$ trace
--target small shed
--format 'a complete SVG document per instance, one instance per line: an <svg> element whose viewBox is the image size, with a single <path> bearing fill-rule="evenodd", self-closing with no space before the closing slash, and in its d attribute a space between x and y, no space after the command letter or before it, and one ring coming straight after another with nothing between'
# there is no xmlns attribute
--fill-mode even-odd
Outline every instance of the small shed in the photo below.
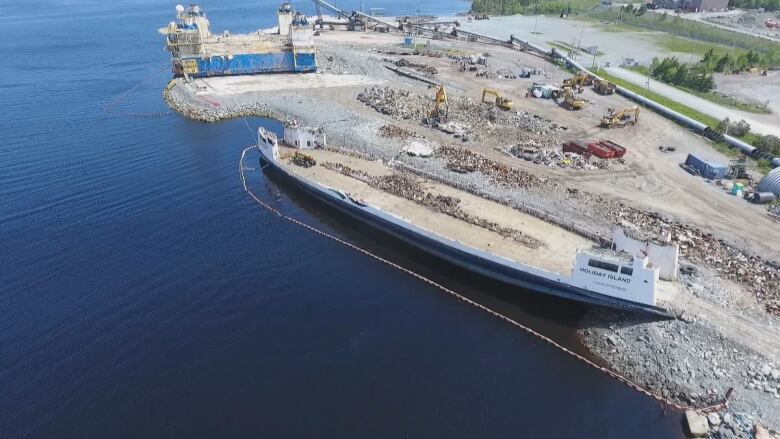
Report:
<svg viewBox="0 0 780 439"><path fill-rule="evenodd" d="M694 154L688 154L688 155L684 164L689 168L694 170L706 179L720 179L724 177L728 169L726 165L705 160Z"/></svg>

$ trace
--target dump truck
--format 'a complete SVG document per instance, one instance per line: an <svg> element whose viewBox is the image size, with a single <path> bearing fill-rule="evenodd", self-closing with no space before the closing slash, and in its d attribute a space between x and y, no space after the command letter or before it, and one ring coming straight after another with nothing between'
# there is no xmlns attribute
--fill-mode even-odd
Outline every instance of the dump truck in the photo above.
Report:
<svg viewBox="0 0 780 439"><path fill-rule="evenodd" d="M593 88L594 91L602 95L610 95L615 93L616 85L606 80L599 80L594 83Z"/></svg>
<svg viewBox="0 0 780 439"><path fill-rule="evenodd" d="M606 128L613 128L624 127L627 125L634 125L638 123L639 111L640 111L638 106L627 108L620 110L610 109L607 115L602 116L600 126Z"/></svg>
<svg viewBox="0 0 780 439"><path fill-rule="evenodd" d="M490 88L483 88L482 101L485 104L487 95L491 95L495 97L495 101L494 102L497 107L505 111L511 110L513 106L513 101L507 98L504 98L497 90Z"/></svg>

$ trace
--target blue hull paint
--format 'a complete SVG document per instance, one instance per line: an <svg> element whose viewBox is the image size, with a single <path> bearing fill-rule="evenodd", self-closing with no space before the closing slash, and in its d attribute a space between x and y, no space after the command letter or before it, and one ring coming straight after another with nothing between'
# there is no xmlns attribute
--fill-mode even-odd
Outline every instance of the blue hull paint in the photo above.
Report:
<svg viewBox="0 0 780 439"><path fill-rule="evenodd" d="M540 293L591 304L653 315L665 318L675 317L669 310L659 307L637 303L604 295L535 275L503 263L498 257L493 258L488 255L477 255L471 250L455 242L445 243L434 235L421 229L412 230L409 225L394 217L374 208L357 204L347 197L342 198L339 194L322 189L290 174L272 160L268 160L260 150L260 163L265 172L270 172L281 177L303 191L330 206L368 225L427 253L468 270L507 284Z"/></svg>
<svg viewBox="0 0 780 439"><path fill-rule="evenodd" d="M217 56L188 58L196 60L198 73L188 75L192 77L204 77L249 74L292 72L298 73L317 72L316 53L298 53L293 56L293 52L283 51L274 53L254 54L236 54L229 58L225 56ZM176 76L184 76L181 72L174 68Z"/></svg>

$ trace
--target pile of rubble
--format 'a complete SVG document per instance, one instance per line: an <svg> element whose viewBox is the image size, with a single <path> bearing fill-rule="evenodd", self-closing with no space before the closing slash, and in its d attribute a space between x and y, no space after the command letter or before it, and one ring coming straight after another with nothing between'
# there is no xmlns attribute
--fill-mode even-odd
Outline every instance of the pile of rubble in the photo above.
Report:
<svg viewBox="0 0 780 439"><path fill-rule="evenodd" d="M526 188L539 187L545 184L548 180L514 168L506 164L489 159L484 156L465 149L449 145L440 146L436 151L436 156L446 159L448 169L461 173L478 171L496 184L503 187L518 188Z"/></svg>
<svg viewBox="0 0 780 439"><path fill-rule="evenodd" d="M565 127L543 117L527 112L505 111L499 109L493 104L479 102L465 96L451 96L448 100L448 119L446 123L441 121L432 122L433 126L442 130L477 140L491 140L505 144L512 141L527 141L532 140L545 145L559 145L561 141L558 135ZM434 108L434 97L412 92L408 90L374 86L366 89L357 96L359 100L379 112L398 119L422 121L428 120L430 111Z"/></svg>
<svg viewBox="0 0 780 439"><path fill-rule="evenodd" d="M415 137L415 134L396 125L388 124L389 125L384 125L379 128L379 132L382 137L391 138L396 138L404 140Z"/></svg>
<svg viewBox="0 0 780 439"><path fill-rule="evenodd" d="M581 155L562 151L558 149L542 148L535 145L524 144L520 144L504 149L509 155L541 165L552 167L591 170L605 169L614 170L619 166L625 164L624 160L621 158L610 161L591 157L589 160Z"/></svg>
<svg viewBox="0 0 780 439"><path fill-rule="evenodd" d="M679 243L681 256L688 260L711 268L719 272L723 277L740 283L753 293L769 313L780 316L780 265L749 254L715 238L710 234L689 225L677 222L661 217L658 213L631 208L618 202L602 203L603 213L614 223L628 222L641 229L658 236L669 232L672 242ZM581 192L580 196L587 196Z"/></svg>
<svg viewBox="0 0 780 439"><path fill-rule="evenodd" d="M296 165L301 167L308 168L316 165L316 160L312 157L306 154L295 151L289 158L292 163Z"/></svg>
<svg viewBox="0 0 780 439"><path fill-rule="evenodd" d="M425 191L419 182L412 176L398 173L380 176L372 176L363 171L355 170L342 164L331 162L326 162L321 165L326 168L363 181L373 187L424 206L437 212L443 213L473 225L490 230L530 248L539 248L543 243L537 239L527 235L519 230L502 226L494 222L469 214L460 208L460 199L455 197L435 194Z"/></svg>
<svg viewBox="0 0 780 439"><path fill-rule="evenodd" d="M438 75L438 71L435 67L424 64L419 63L415 63L402 58L392 63L398 67L408 67L423 73L430 76Z"/></svg>

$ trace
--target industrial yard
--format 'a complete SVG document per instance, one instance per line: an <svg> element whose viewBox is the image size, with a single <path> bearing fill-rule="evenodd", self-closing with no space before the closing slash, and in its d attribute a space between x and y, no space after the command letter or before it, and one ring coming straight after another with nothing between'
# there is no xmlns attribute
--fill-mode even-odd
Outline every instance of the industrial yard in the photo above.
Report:
<svg viewBox="0 0 780 439"><path fill-rule="evenodd" d="M729 409L780 428L780 217L764 204L751 203L731 192L752 192L761 178L749 160L741 166L715 149L712 141L616 93L600 94L591 85L572 83L573 72L560 63L515 46L415 34L411 46L403 31L379 31L382 26L349 32L346 25L320 28L315 36L317 73L276 73L269 75L175 78L162 93L171 108L187 117L209 123L239 117L261 116L321 129L327 134L329 149L310 151L318 166L297 168L300 173L316 175L341 186L354 184L354 192L376 203L400 203L419 221L436 221L439 216L426 214L427 202L411 202L350 175L354 172L397 177L393 184L422 184L432 197L455 197L460 210L455 213L447 205L436 207L438 215L475 218L486 209L496 211L498 232L463 223L460 233L477 247L503 248L506 240L520 245L504 249L506 257L525 258L524 247L546 243L550 257L540 263L561 271L571 266L570 250L594 243L583 235L608 237L615 224L628 223L656 235L667 233L680 248L682 262L695 268L682 276L677 289L663 294L661 300L681 318L658 322L597 308L582 321L582 342L606 365L674 400L690 404L719 400L731 386L736 390ZM723 164L725 172L710 180L689 155L704 163ZM552 223L573 225L575 232L551 233ZM552 98L542 97L549 88ZM502 200L501 205L485 198Z"/></svg>

